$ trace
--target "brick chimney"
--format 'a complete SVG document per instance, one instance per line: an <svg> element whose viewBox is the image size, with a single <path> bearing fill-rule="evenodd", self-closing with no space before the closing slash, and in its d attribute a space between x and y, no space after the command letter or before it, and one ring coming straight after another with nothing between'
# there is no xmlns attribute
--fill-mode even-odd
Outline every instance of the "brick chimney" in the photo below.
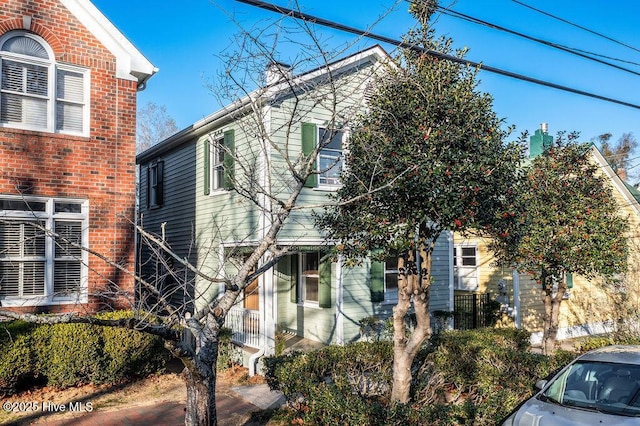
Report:
<svg viewBox="0 0 640 426"><path fill-rule="evenodd" d="M616 171L616 172L620 179L624 182L627 180L627 174L626 169L622 168L618 168Z"/></svg>

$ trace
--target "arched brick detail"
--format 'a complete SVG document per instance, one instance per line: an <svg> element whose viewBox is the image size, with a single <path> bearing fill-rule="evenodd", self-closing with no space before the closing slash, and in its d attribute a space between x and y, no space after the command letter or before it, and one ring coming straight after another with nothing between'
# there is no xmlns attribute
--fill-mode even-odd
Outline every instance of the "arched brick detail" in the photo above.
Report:
<svg viewBox="0 0 640 426"><path fill-rule="evenodd" d="M23 23L22 19L16 18L12 18L14 19L6 19L2 21L0 21L0 35L12 30L23 29Z"/></svg>
<svg viewBox="0 0 640 426"><path fill-rule="evenodd" d="M60 41L54 32L47 27L41 24L35 20L33 20L31 26L31 31L43 38L49 45L53 51L55 56L56 60L63 58L66 52L64 46Z"/></svg>
<svg viewBox="0 0 640 426"><path fill-rule="evenodd" d="M33 20L32 19L30 31L42 37L49 45L53 51L56 60L63 58L66 52L64 46L54 32L47 27ZM0 21L0 35L13 30L26 30L23 26L23 20L20 18L13 18Z"/></svg>

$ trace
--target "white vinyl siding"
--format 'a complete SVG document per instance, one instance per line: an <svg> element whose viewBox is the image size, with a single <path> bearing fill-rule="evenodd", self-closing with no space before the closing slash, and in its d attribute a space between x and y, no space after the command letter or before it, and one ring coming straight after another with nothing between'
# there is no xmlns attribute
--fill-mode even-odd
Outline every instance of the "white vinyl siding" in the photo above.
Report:
<svg viewBox="0 0 640 426"><path fill-rule="evenodd" d="M0 39L0 66L1 70L0 99L0 124L7 127L13 127L41 131L80 134L88 134L88 101L89 73L86 69L64 64L57 64L49 58L53 56L44 40L32 34L21 32L10 32Z"/></svg>
<svg viewBox="0 0 640 426"><path fill-rule="evenodd" d="M86 299L87 271L87 255L82 248L88 246L88 206L87 201L38 198L19 199L15 197L3 196L0 200L0 301L3 306L23 306L83 301Z"/></svg>

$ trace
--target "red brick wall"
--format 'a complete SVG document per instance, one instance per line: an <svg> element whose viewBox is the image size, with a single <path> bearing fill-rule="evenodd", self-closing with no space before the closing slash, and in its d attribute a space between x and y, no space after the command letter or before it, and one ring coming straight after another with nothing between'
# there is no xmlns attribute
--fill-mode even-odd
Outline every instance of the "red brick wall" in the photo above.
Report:
<svg viewBox="0 0 640 426"><path fill-rule="evenodd" d="M24 194L81 198L89 199L89 243L92 250L132 271L134 266L134 235L131 223L134 219L135 185L136 82L117 79L115 57L93 37L89 31L57 0L3 0L0 4L0 35L13 29L23 29L23 14L32 17L30 30L45 39L54 51L57 62L90 68L90 137L80 137L12 129L0 127L0 194ZM112 281L127 291L133 291L133 279L90 254L89 277L89 293L95 293ZM89 305L81 308L100 309L101 300L91 296ZM68 309L79 310L77 306L50 308L56 311Z"/></svg>

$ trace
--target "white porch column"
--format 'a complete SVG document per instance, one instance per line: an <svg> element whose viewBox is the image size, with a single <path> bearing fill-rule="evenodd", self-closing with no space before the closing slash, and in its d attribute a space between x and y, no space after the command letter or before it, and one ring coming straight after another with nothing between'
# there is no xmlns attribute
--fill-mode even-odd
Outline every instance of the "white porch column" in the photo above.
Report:
<svg viewBox="0 0 640 426"><path fill-rule="evenodd" d="M516 269L513 269L512 274L513 289L514 307L514 319L516 328L521 328L521 320L520 297L520 283L519 274Z"/></svg>
<svg viewBox="0 0 640 426"><path fill-rule="evenodd" d="M336 333L335 341L337 345L344 345L344 327L343 300L343 259L341 255L338 258L336 265L336 306L335 311Z"/></svg>

